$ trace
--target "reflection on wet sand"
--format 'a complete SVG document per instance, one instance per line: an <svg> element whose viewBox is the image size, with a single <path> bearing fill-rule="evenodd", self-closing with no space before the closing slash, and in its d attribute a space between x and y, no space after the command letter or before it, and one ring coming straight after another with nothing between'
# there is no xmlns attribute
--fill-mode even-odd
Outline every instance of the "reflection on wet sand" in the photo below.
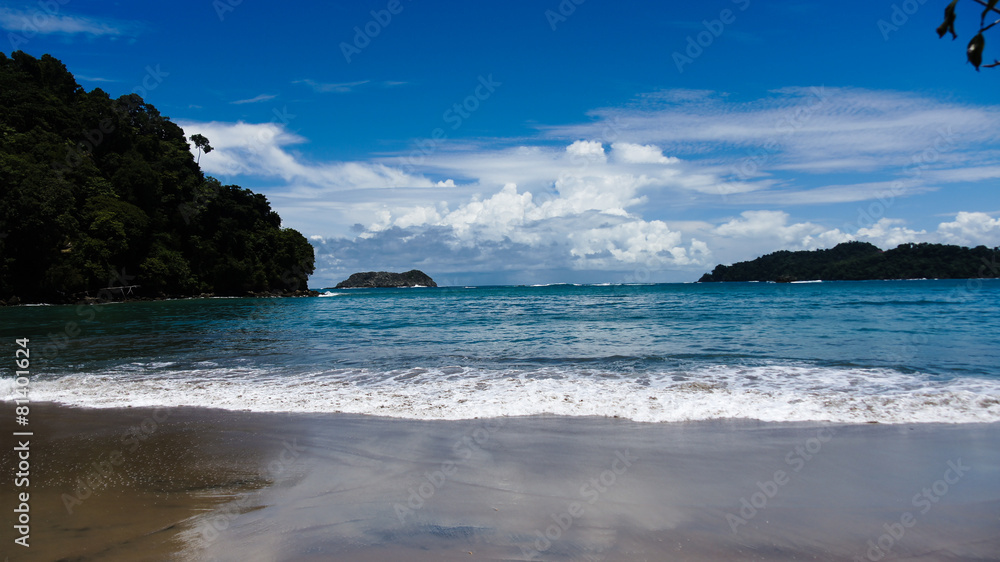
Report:
<svg viewBox="0 0 1000 562"><path fill-rule="evenodd" d="M335 414L309 415L261 414L190 409L171 410L132 452L123 447L126 428L154 415L154 410L78 410L46 406L38 411L39 456L30 556L11 560L95 559L108 560L487 560L802 559L841 560L868 556L986 558L1000 553L995 523L1000 515L1000 426L986 425L841 426L724 421L669 424L644 424L605 418L538 417L455 421L418 421ZM63 501L81 477L119 448L123 459L69 515ZM936 495L926 511L912 499L927 487ZM895 525L909 511L909 526ZM970 469L947 473L952 465ZM899 536L883 538L887 528Z"/></svg>

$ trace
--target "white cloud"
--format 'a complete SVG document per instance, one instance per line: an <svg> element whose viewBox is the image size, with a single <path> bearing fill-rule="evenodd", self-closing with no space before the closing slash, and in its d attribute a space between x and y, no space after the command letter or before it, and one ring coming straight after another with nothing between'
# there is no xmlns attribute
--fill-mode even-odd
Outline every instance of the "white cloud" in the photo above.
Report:
<svg viewBox="0 0 1000 562"><path fill-rule="evenodd" d="M938 228L939 239L944 243L972 246L977 245L986 245L990 247L1000 246L1000 219L995 219L983 212L959 212L953 222L941 223Z"/></svg>
<svg viewBox="0 0 1000 562"><path fill-rule="evenodd" d="M447 182L433 182L425 177L406 174L398 168L371 162L340 162L316 164L303 161L300 157L288 151L286 147L307 142L305 138L290 132L282 125L275 123L251 123L197 122L180 120L179 124L188 136L199 133L207 137L214 150L201 156L200 166L208 173L227 179L237 176L277 177L287 182L299 184L298 191L301 197L318 198L329 196L330 191L359 188L420 187L454 185Z"/></svg>
<svg viewBox="0 0 1000 562"><path fill-rule="evenodd" d="M844 232L839 229L828 229L810 222L789 223L789 215L782 211L746 211L737 219L732 219L713 228L698 223L681 232L697 232L709 238L714 253L724 257L722 264L745 260L780 249L795 250L830 248L840 243L855 240L869 242L883 249L890 249L905 243L926 242L967 246L984 245L995 247L1000 245L1000 220L978 212L959 212L951 222L942 222L932 231L914 229L907 226L907 221L896 218L882 218L870 226L858 228L855 232Z"/></svg>
<svg viewBox="0 0 1000 562"><path fill-rule="evenodd" d="M637 105L627 108L608 108L592 111L593 123L543 128L543 133L553 139L600 138L611 128L616 142L654 145L678 157L723 157L716 162L733 174L748 178L790 169L815 174L896 169L900 174L917 159L924 171L973 161L995 141L995 132L1000 122L1000 109L993 106L973 106L939 101L914 94L847 88L785 88L753 102L735 103L719 92L668 92L642 97Z"/></svg>
<svg viewBox="0 0 1000 562"><path fill-rule="evenodd" d="M507 184L500 191L484 201L473 200L445 216L434 224L451 227L459 238L498 241L508 236L517 241L535 241L532 237L517 233L518 227L524 224L526 213L534 207L530 193L518 194L515 184Z"/></svg>
<svg viewBox="0 0 1000 562"><path fill-rule="evenodd" d="M736 204L749 205L808 205L855 202L882 199L889 200L895 198L915 195L939 190L939 187L923 186L913 180L896 180L880 182L865 182L849 185L830 185L807 189L777 189L745 193L734 196L731 201Z"/></svg>
<svg viewBox="0 0 1000 562"><path fill-rule="evenodd" d="M275 98L278 96L275 94L261 94L252 98L233 101L229 103L238 105L242 104L259 103L257 102L267 101Z"/></svg>
<svg viewBox="0 0 1000 562"><path fill-rule="evenodd" d="M299 84L305 84L311 87L315 92L324 93L348 93L353 91L358 87L369 83L371 80L365 80L352 82L338 83L320 83L310 79L296 80L292 83Z"/></svg>
<svg viewBox="0 0 1000 562"><path fill-rule="evenodd" d="M566 152L574 163L585 163L606 162L607 158L602 143L597 141L582 141L577 141L566 147Z"/></svg>
<svg viewBox="0 0 1000 562"><path fill-rule="evenodd" d="M367 87L376 86L386 88L390 88L408 84L406 81L386 81L374 82L370 80L364 80L351 82L337 83L323 83L310 79L292 81L293 84L304 84L310 87L317 93L351 93L363 87Z"/></svg>
<svg viewBox="0 0 1000 562"><path fill-rule="evenodd" d="M782 245L796 248L808 246L813 239L812 236L820 234L824 231L823 227L810 223L802 223L788 224L789 214L783 211L758 210L742 212L740 216L716 227L714 233L720 236L735 238L751 238L757 240L764 240L771 239L779 241Z"/></svg>
<svg viewBox="0 0 1000 562"><path fill-rule="evenodd" d="M117 36L125 33L121 25L95 19L65 14L54 13L41 9L29 11L6 8L0 8L0 27L11 32L28 35L41 34L84 34L92 36Z"/></svg>
<svg viewBox="0 0 1000 562"><path fill-rule="evenodd" d="M632 221L609 226L603 226L569 234L569 238L572 242L571 255L585 258L594 255L610 254L617 262L636 263L645 256L655 256L663 252L670 252L672 257L679 258L686 263L686 256L683 249L678 246L682 241L682 235L678 232L671 231L663 221Z"/></svg>
<svg viewBox="0 0 1000 562"><path fill-rule="evenodd" d="M910 198L948 190L954 183L983 181L997 177L995 131L1000 129L1000 110L992 106L965 106L907 94L849 89L785 89L751 102L734 103L713 92L670 92L645 97L633 107L595 111L591 124L544 128L538 138L474 140L442 141L415 158L409 150L356 162L312 162L305 157L307 140L278 124L180 122L187 132L207 135L216 150L202 156L202 166L211 174L262 177L280 185L269 196L288 224L320 238L329 268L381 259L416 267L414 260L448 271L542 270L620 272L647 264L695 278L714 261L731 263L781 249L816 249L851 240L866 240L886 249L907 241L997 245L1000 234L999 220L980 212L966 212L924 230L910 226L922 216L888 218L860 227L833 225L856 224L858 209L843 203ZM330 91L360 87L368 82L320 85ZM812 213L823 204L823 214L793 217L792 208Z"/></svg>
<svg viewBox="0 0 1000 562"><path fill-rule="evenodd" d="M902 226L907 222L899 219L882 218L872 226L865 228L859 228L855 235L858 240L870 242L885 249L893 248L903 243L928 241L927 231L916 231Z"/></svg>
<svg viewBox="0 0 1000 562"><path fill-rule="evenodd" d="M644 145L622 142L612 144L612 153L616 159L624 163L632 163L669 164L678 163L679 159L664 156L662 150L658 147L654 145Z"/></svg>
<svg viewBox="0 0 1000 562"><path fill-rule="evenodd" d="M871 242L886 249L910 242L924 242L970 246L985 245L989 247L1000 247L1000 219L995 219L986 213L978 212L958 212L953 221L940 223L934 231L910 229L906 226L907 220L883 218L868 228L859 228L855 235L857 239Z"/></svg>
<svg viewBox="0 0 1000 562"><path fill-rule="evenodd" d="M84 81L104 83L114 83L120 81L118 80L101 77L94 77L77 74L75 74L75 78L79 81L81 80Z"/></svg>
<svg viewBox="0 0 1000 562"><path fill-rule="evenodd" d="M938 181L947 183L958 182L975 182L992 179L1000 178L1000 166L992 165L982 166L965 167L957 169L951 169L936 171L926 174L927 179L931 181Z"/></svg>

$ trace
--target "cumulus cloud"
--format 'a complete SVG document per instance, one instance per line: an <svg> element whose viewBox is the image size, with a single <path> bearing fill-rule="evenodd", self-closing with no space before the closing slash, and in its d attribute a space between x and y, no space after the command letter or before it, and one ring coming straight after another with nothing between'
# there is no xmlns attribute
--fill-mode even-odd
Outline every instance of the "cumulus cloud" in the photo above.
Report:
<svg viewBox="0 0 1000 562"><path fill-rule="evenodd" d="M968 246L985 245L989 247L1000 247L1000 221L983 212L958 212L953 221L940 222L935 230L916 230L908 227L905 219L882 218L870 227L859 228L852 238L870 242L884 248L891 248L904 243L923 242Z"/></svg>
<svg viewBox="0 0 1000 562"><path fill-rule="evenodd" d="M577 162L606 162L607 158L602 143L597 141L593 141L579 140L566 147L566 153L570 155L572 161Z"/></svg>
<svg viewBox="0 0 1000 562"><path fill-rule="evenodd" d="M280 123L180 123L188 134L203 133L217 150L202 156L202 168L215 175L266 178L275 189L269 196L288 224L314 236L323 256L322 272L372 266L381 259L385 268L426 265L436 271L602 271L613 277L642 264L656 264L660 272L683 272L669 281L695 277L714 262L730 263L781 249L815 249L850 240L867 240L886 249L907 241L997 245L1000 233L997 219L983 212L961 212L935 226L896 217L856 226L857 209L844 203L911 198L951 189L952 184L982 182L999 177L995 132L1000 126L998 107L962 105L905 93L846 89L787 88L738 104L718 92L671 91L645 96L628 107L596 110L587 124L541 128L535 138L440 141L429 151L403 151L355 162L314 162L305 156L308 141ZM334 92L370 84L305 84Z"/></svg>
<svg viewBox="0 0 1000 562"><path fill-rule="evenodd" d="M682 241L681 233L670 230L664 222L658 220L649 222L641 221L629 221L613 225L605 225L583 231L570 233L569 238L572 242L571 255L584 258L611 256L616 262L636 263L645 256L656 256L663 252L670 253L670 257L678 260L685 266L688 260L685 251L679 245Z"/></svg>
<svg viewBox="0 0 1000 562"><path fill-rule="evenodd" d="M744 211L739 217L710 228L698 224L689 231L702 233L712 245L714 252L726 263L748 259L780 249L795 250L807 250L833 247L839 243L856 240L868 242L884 249L891 249L901 244L926 242L967 246L984 245L991 247L1000 246L1000 220L980 212L958 212L954 220L939 223L935 230L915 229L909 227L904 219L884 217L867 227L859 227L855 232L846 232L836 228L830 229L811 222L789 222L790 216L781 210Z"/></svg>
<svg viewBox="0 0 1000 562"><path fill-rule="evenodd" d="M663 155L662 149L654 145L642 145L624 142L612 143L613 153L616 159L624 163L639 164L645 163L654 164L667 164L678 163L680 160L676 158L667 157Z"/></svg>
<svg viewBox="0 0 1000 562"><path fill-rule="evenodd" d="M1000 218L995 219L983 212L959 212L953 222L941 223L938 228L938 236L941 242L962 245L986 245L992 247L1000 246Z"/></svg>
<svg viewBox="0 0 1000 562"><path fill-rule="evenodd" d="M786 242L791 242L802 238L806 235L818 233L822 228L809 223L787 224L789 215L783 211L757 210L759 211L742 211L740 218L733 219L717 227L714 232L722 236L748 238L774 237Z"/></svg>
<svg viewBox="0 0 1000 562"><path fill-rule="evenodd" d="M870 242L883 248L891 248L903 243L928 241L928 234L925 230L917 231L905 227L906 221L898 219L883 218L870 227L857 229L856 239Z"/></svg>

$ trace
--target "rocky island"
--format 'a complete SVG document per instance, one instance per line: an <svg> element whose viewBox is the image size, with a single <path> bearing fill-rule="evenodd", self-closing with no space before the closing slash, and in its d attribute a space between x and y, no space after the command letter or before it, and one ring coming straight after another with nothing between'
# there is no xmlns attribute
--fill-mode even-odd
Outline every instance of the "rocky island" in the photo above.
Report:
<svg viewBox="0 0 1000 562"><path fill-rule="evenodd" d="M418 270L411 270L404 273L380 272L362 272L352 274L348 279L337 284L335 289L354 288L393 288L422 286L423 287L437 287L436 283L426 274Z"/></svg>

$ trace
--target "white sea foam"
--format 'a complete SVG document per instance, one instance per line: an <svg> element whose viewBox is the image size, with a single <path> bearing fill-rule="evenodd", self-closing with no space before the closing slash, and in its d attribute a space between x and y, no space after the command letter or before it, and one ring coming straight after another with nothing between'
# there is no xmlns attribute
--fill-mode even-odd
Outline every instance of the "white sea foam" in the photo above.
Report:
<svg viewBox="0 0 1000 562"><path fill-rule="evenodd" d="M797 366L714 366L687 372L676 371L626 375L577 369L553 368L501 371L454 367L384 371L349 369L293 374L247 369L139 370L132 367L111 372L34 378L30 385L30 399L86 407L198 406L267 412L343 412L416 419L455 419L542 414L574 416L615 416L642 422L668 422L730 418L743 418L767 421L826 421L848 423L917 423L921 422L966 423L1000 421L1000 380L967 377L942 382L929 376L882 369L855 369ZM11 401L15 391L13 378L0 379L0 397Z"/></svg>

